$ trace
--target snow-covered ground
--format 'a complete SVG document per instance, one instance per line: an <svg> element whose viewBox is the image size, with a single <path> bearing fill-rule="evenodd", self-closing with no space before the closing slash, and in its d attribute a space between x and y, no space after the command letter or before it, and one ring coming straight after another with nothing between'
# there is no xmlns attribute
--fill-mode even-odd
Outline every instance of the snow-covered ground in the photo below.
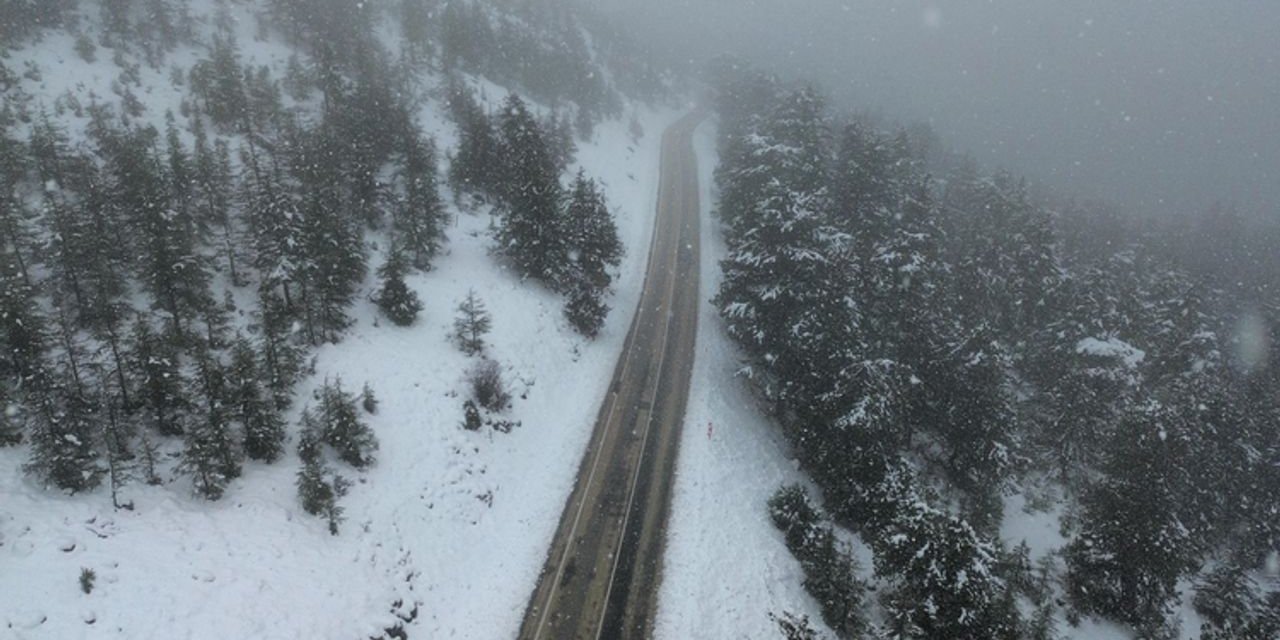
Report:
<svg viewBox="0 0 1280 640"><path fill-rule="evenodd" d="M122 494L136 509L114 510L106 489L71 497L37 486L22 470L28 448L0 449L0 638L366 638L393 625L416 608L416 619L405 626L411 638L513 638L570 488L640 293L657 192L661 133L681 112L640 108L635 113L646 134L633 142L627 117L602 124L591 142L580 142L576 164L603 182L626 248L610 315L598 340L584 342L563 319L561 297L519 280L489 255L489 214L454 211L447 244L433 271L408 278L426 306L415 326L401 329L381 320L368 298L386 243L372 238L370 277L353 312L356 323L342 342L316 351L316 374L299 384L290 425L324 380L339 377L351 392L370 382L381 404L368 419L381 444L376 465L364 473L341 469L356 484L341 502L346 518L340 536L330 536L323 521L302 512L295 491L296 455L270 466L251 462L218 503L192 497L190 478L167 476L163 486L127 485ZM456 305L473 287L494 317L487 354L501 363L515 399L504 417L522 422L511 434L462 430L465 372L472 362L449 341ZM55 34L29 52L43 67L44 79L25 86L48 105L64 93L109 95L108 81L116 72L105 49L91 67L71 54L70 38ZM181 93L171 90L166 75L144 76L149 119L161 125L167 104L176 112ZM278 42L253 42L251 20L245 19L241 45L246 60L281 66L289 50ZM439 102L430 100L422 106L418 123L447 150L456 138ZM93 592L82 594L78 580L83 567L98 575ZM84 125L67 112L61 119L73 134ZM187 65L200 54L186 51L176 60ZM488 98L499 101L506 92L494 90Z"/></svg>
<svg viewBox="0 0 1280 640"><path fill-rule="evenodd" d="M158 488L133 483L124 493L137 509L114 511L104 490L71 498L37 487L21 471L26 448L0 450L0 629L24 638L122 637L138 638L365 637L393 624L393 602L420 603L417 620L408 628L413 637L497 638L514 636L575 474L639 294L656 195L660 132L678 113L650 111L640 113L647 135L633 146L622 121L602 125L593 144L580 147L579 162L606 183L627 251L608 323L597 341L583 342L564 321L559 297L520 281L488 256L488 215L459 214L449 233L448 251L434 271L409 279L427 306L417 324L405 330L377 320L375 307L363 301L356 310L357 323L343 342L318 351L316 375L300 384L293 418L324 379L340 376L349 390L370 381L381 403L369 420L381 442L377 465L362 475L343 503L347 519L340 536L330 537L323 522L300 511L294 487L296 458L272 465L251 464L219 503L191 498L189 479L181 478ZM507 416L523 423L510 434L461 430L465 370L473 363L449 342L454 307L474 287L495 318L488 353L502 364L516 399ZM100 577L92 594L81 594L77 580L82 566Z"/></svg>
<svg viewBox="0 0 1280 640"><path fill-rule="evenodd" d="M709 301L721 281L719 263L726 251L717 223L712 217L712 172L717 162L714 125L708 122L694 136L699 161L702 213L701 305L692 385L682 438L669 527L655 638L671 640L777 638L779 633L767 614L787 612L808 616L816 628L822 628L819 608L802 588L803 573L768 517L766 501L781 485L804 481L778 430L761 414L743 380L735 375L742 357L725 332L718 314Z"/></svg>

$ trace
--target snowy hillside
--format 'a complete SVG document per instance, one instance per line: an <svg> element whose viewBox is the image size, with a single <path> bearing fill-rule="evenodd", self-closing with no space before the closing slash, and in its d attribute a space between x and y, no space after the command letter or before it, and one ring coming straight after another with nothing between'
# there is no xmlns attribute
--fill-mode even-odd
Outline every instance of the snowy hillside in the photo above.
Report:
<svg viewBox="0 0 1280 640"><path fill-rule="evenodd" d="M0 450L0 636L23 638L126 637L132 638L371 637L402 627L410 637L513 637L570 487L638 296L657 189L659 134L680 112L627 104L624 113L600 121L587 139L580 139L568 176L580 169L603 184L625 251L608 304L614 308L594 341L583 338L567 323L559 294L518 276L493 253L492 215L486 206L460 208L445 196L446 240L430 271L409 273L405 279L425 307L410 327L393 326L372 301L390 240L385 229L364 234L370 265L355 292L349 325L338 342L317 347L283 417L288 429L284 457L272 464L249 461L216 502L194 496L190 477L178 471L182 439L160 440L159 485L128 481L119 488L119 501L132 507L115 509L107 486L68 495L25 472L30 443ZM204 45L179 44L153 69L139 52L98 48L93 63L83 59L71 30L49 30L11 53L6 65L23 73L12 92L66 131L71 147L86 146L87 106L131 93L145 108L135 119L164 131L166 112L175 113L184 143L191 145L186 87L173 82L176 68L188 69L208 55ZM339 503L344 515L340 533L332 536L324 520L304 513L296 491L298 420L325 382L339 379L350 392L368 384L377 399L376 413L363 415L379 441L375 463L366 470L340 469L353 484ZM463 429L468 369L478 360L459 351L453 340L455 308L473 290L493 317L485 354L500 364L514 402L488 419L518 422L511 431ZM297 49L263 24L253 4L191 2L190 11L200 42L219 24L230 25L244 63L284 78ZM428 65L412 72L414 123L437 143L441 156L456 154L457 134L442 101L446 76ZM235 300L231 325L248 331L255 322L253 287L234 286L224 272L212 278L213 296ZM481 88L486 111L495 112L507 89L477 76L464 75L468 84ZM400 46L393 19L378 27L389 49ZM86 5L78 28L95 34L97 16ZM321 107L314 95L307 101L284 100L305 114ZM118 82L122 66L135 69L136 87ZM244 135L226 137L233 150L246 144ZM9 133L22 140L27 126L18 121ZM90 586L80 582L84 569L94 574Z"/></svg>

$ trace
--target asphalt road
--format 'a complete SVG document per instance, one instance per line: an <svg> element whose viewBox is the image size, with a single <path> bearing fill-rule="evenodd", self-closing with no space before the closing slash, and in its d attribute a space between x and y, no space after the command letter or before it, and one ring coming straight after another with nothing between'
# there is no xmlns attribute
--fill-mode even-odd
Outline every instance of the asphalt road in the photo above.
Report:
<svg viewBox="0 0 1280 640"><path fill-rule="evenodd" d="M526 610L519 637L526 640L649 638L656 606L671 489L693 362L699 293L699 188L692 133L706 114L696 110L664 132L656 222L643 292L581 467L576 485L568 500L541 575Z"/></svg>

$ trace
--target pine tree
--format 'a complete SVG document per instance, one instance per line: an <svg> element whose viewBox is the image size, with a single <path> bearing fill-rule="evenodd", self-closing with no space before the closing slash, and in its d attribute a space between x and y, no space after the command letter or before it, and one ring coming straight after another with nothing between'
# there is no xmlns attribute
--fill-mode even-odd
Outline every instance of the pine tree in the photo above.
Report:
<svg viewBox="0 0 1280 640"><path fill-rule="evenodd" d="M499 193L503 203L503 215L497 237L499 252L511 259L520 276L537 279L554 288L561 285L567 257L567 250L559 207L560 187L558 174L539 126L519 97L511 94L505 102L500 117L500 129L504 161Z"/></svg>
<svg viewBox="0 0 1280 640"><path fill-rule="evenodd" d="M358 469L365 468L374 462L373 452L378 448L378 443L370 427L361 420L357 410L355 397L342 389L340 380L325 384L321 391L319 419L322 426L321 439L335 449L340 459Z"/></svg>
<svg viewBox="0 0 1280 640"><path fill-rule="evenodd" d="M249 118L249 103L245 88L238 47L234 39L227 35L215 34L211 43L210 59L196 64L191 71L191 85L194 92L204 100L205 110L214 124L224 129L248 132Z"/></svg>
<svg viewBox="0 0 1280 640"><path fill-rule="evenodd" d="M564 216L564 226L570 253L580 272L592 286L603 289L610 285L609 267L616 267L620 262L623 251L613 219L599 186L580 171L570 189Z"/></svg>
<svg viewBox="0 0 1280 640"><path fill-rule="evenodd" d="M1149 631L1163 627L1172 613L1178 579L1193 567L1188 532L1178 517L1179 494L1175 481L1187 443L1171 410L1153 405L1136 405L1123 419L1109 445L1102 469L1103 477L1083 498L1083 530L1066 549L1067 570L1066 589L1075 607L1084 614L1096 614Z"/></svg>
<svg viewBox="0 0 1280 640"><path fill-rule="evenodd" d="M76 392L65 376L41 371L31 381L32 388L28 392L31 424L30 428L31 458L24 470L38 476L46 483L71 493L92 489L99 485L105 470L99 465L99 455L95 447L96 427L95 404Z"/></svg>
<svg viewBox="0 0 1280 640"><path fill-rule="evenodd" d="M294 161L306 194L301 204L300 250L303 262L298 283L306 311L304 318L309 337L314 344L337 341L339 332L351 325L347 310L354 298L357 285L365 276L366 265L361 231L357 221L344 210L343 200L341 159L346 151L338 131L328 123L323 123L316 130L309 132L301 153Z"/></svg>
<svg viewBox="0 0 1280 640"><path fill-rule="evenodd" d="M461 350L468 355L472 356L483 352L485 347L484 337L491 328L491 318L484 305L472 289L458 307L458 313L454 323L454 336Z"/></svg>
<svg viewBox="0 0 1280 640"><path fill-rule="evenodd" d="M299 497L305 511L312 515L320 515L327 519L331 535L338 535L338 526L343 519L343 509L337 505L337 500L346 493L349 483L342 476L334 474L317 458L305 459L297 477L297 486Z"/></svg>
<svg viewBox="0 0 1280 640"><path fill-rule="evenodd" d="M259 303L262 331L260 342L262 355L262 376L276 407L283 408L289 406L292 399L291 388L301 372L303 364L303 354L294 341L294 321L283 299L268 288L264 287L259 290Z"/></svg>
<svg viewBox="0 0 1280 640"><path fill-rule="evenodd" d="M194 123L193 173L195 197L195 215L201 226L212 226L220 229L220 244L219 251L225 260L228 273L234 286L241 286L245 283L238 267L241 251L240 244L242 239L230 211L232 199L232 177L229 151L225 142L218 140L210 147L202 121L197 118Z"/></svg>
<svg viewBox="0 0 1280 640"><path fill-rule="evenodd" d="M497 196L501 181L501 156L499 138L493 122L460 79L452 77L447 86L448 95L447 104L451 117L457 126L459 141L456 154L450 166L449 181L457 192L468 192L484 196Z"/></svg>
<svg viewBox="0 0 1280 640"><path fill-rule="evenodd" d="M129 348L128 362L132 377L137 381L138 401L145 408L150 425L160 434L170 436L181 435L185 432L184 415L191 406L187 394L187 384L181 370L181 364L175 342L171 337L156 334L145 317L140 317L134 322Z"/></svg>
<svg viewBox="0 0 1280 640"><path fill-rule="evenodd" d="M920 638L1002 638L1011 640L1018 637L1018 615L1008 587L994 574L995 549L980 538L966 522L916 502L903 501L886 530L879 533L872 542L876 555L877 575L891 577L892 586L885 599L890 627L898 636Z"/></svg>
<svg viewBox="0 0 1280 640"><path fill-rule="evenodd" d="M382 281L382 285L376 297L376 301L382 312L398 326L409 326L415 321L423 306L416 293L403 281L407 266L404 256L397 250L393 249L386 263L379 269L378 274Z"/></svg>
<svg viewBox="0 0 1280 640"><path fill-rule="evenodd" d="M227 372L229 400L231 413L243 428L243 444L246 455L252 459L271 463L281 456L284 450L285 425L262 383L257 355L251 343L242 336L238 336L232 345L230 366Z"/></svg>
<svg viewBox="0 0 1280 640"><path fill-rule="evenodd" d="M152 296L154 306L168 314L176 332L182 333L193 316L209 304L208 278L202 258L196 249L196 228L191 215L175 205L172 178L161 166L150 150L157 135L153 128L115 136L116 140L110 140L109 164L118 201L131 212L129 223L138 239L139 263L139 277L143 286Z"/></svg>
<svg viewBox="0 0 1280 640"><path fill-rule="evenodd" d="M192 476L196 493L209 500L217 500L222 496L228 483L239 476L241 471L237 446L231 434L230 417L224 404L227 394L225 372L220 364L206 354L198 364L199 394L203 396L203 408L187 432L182 462L178 468Z"/></svg>
<svg viewBox="0 0 1280 640"><path fill-rule="evenodd" d="M434 49L434 44L431 39L434 3L426 0L401 0L400 13L400 23L403 39L403 49L407 58L413 63L420 64L429 60Z"/></svg>
<svg viewBox="0 0 1280 640"><path fill-rule="evenodd" d="M435 144L429 139L421 139L416 134L407 138L404 143L402 180L405 194L402 204L396 209L393 224L397 246L410 257L414 268L429 269L431 261L438 253L444 238L445 211L438 190Z"/></svg>
<svg viewBox="0 0 1280 640"><path fill-rule="evenodd" d="M609 306L602 301L605 291L589 282L585 276L581 275L572 276L575 281L569 294L564 311L566 317L575 330L589 338L595 338L603 326L609 310Z"/></svg>

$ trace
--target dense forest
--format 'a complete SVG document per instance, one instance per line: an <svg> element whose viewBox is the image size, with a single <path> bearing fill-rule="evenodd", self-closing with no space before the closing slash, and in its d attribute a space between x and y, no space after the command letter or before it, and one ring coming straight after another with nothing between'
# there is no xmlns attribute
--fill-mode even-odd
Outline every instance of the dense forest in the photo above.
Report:
<svg viewBox="0 0 1280 640"><path fill-rule="evenodd" d="M299 378L315 373L308 350L341 339L352 324L351 306L367 295L394 325L410 326L427 304L453 314L452 301L422 301L403 281L409 272L428 270L447 245L445 198L494 211L494 255L532 282L563 294L567 321L587 338L596 335L607 313L612 274L622 250L603 188L585 173L564 180L576 143L603 119L622 116L623 94L655 99L665 95L666 83L652 68L630 60L627 40L612 36L597 50L587 45L592 31L606 26L561 4L505 6L427 0L351 3L334 0L272 0L257 10L257 39L282 38L293 51L284 70L246 64L228 4L212 2L213 14L196 14L186 0L3 2L0 37L7 47L32 46L47 37L70 33L83 63L112 58L119 72L110 94L83 100L69 91L50 104L22 91L17 79L41 80L38 64L0 58L0 188L0 321L3 325L1 445L31 444L27 474L51 488L81 493L106 483L118 508L118 489L129 481L164 482L171 472L190 478L197 495L216 501L249 459L270 463L284 456L293 431L283 420ZM306 511L327 517L335 534L342 510L335 503L349 484L332 465L361 469L374 462L377 439L360 415L377 409L373 388L352 394L336 377L306 406L297 429L298 493ZM442 149L415 122L423 101L438 101L457 126L460 144L441 176ZM480 358L490 317L474 294L458 305L459 348ZM480 78L519 88L545 109L512 92L492 114L476 98ZM179 112L156 113L145 78L162 77L181 95Z"/></svg>
<svg viewBox="0 0 1280 640"><path fill-rule="evenodd" d="M1080 219L1067 220L1032 196L1026 182L1008 173L986 174L970 161L939 162L924 153L930 141L905 130L885 133L865 121L835 117L813 87L792 87L736 61L722 60L713 69L719 127L718 216L730 245L715 306L748 359L744 370L766 411L777 420L821 495L812 497L801 487L782 488L768 506L828 624L841 637L980 638L1057 638L1055 610L1064 609L1067 621L1094 615L1129 625L1143 638L1177 637L1179 582L1192 578L1203 638L1273 638L1280 632L1280 597L1261 589L1254 579L1280 546L1280 454L1277 355L1264 346L1278 333L1273 308L1241 323L1241 301L1257 291L1219 268L1209 258L1192 270L1159 234L1086 235ZM1045 509L1059 503L1066 548L1033 564L1025 547L1007 548L999 537L1006 495L1034 495ZM874 568L861 568L835 529L852 530L874 555ZM790 637L813 637L802 620L783 615L778 624Z"/></svg>

